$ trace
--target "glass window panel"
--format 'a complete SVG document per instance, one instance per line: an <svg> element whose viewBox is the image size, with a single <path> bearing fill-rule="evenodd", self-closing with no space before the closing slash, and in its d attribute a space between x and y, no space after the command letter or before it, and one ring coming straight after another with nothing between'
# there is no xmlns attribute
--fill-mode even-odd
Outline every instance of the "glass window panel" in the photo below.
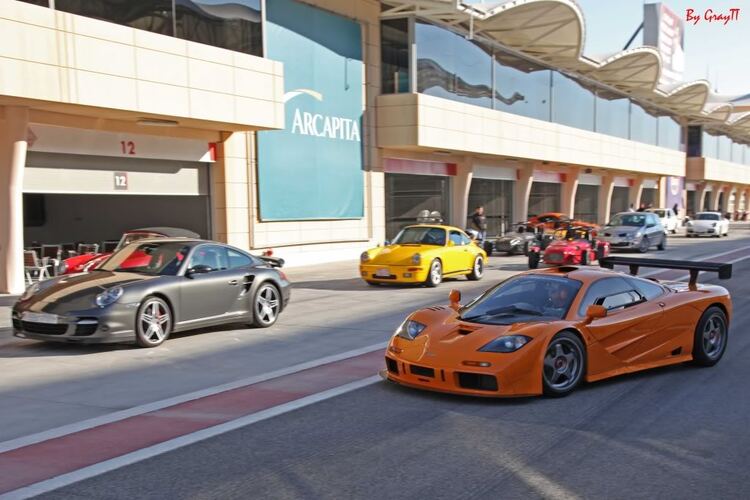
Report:
<svg viewBox="0 0 750 500"><path fill-rule="evenodd" d="M396 174L386 173L385 177L386 215L386 237L392 239L404 226L416 223L419 212L423 210L438 211L446 218L449 213L449 206L450 194L449 177L405 174Z"/></svg>
<svg viewBox="0 0 750 500"><path fill-rule="evenodd" d="M530 192L528 210L528 216L530 217L549 212L559 212L561 204L561 184L555 183L533 182Z"/></svg>
<svg viewBox="0 0 750 500"><path fill-rule="evenodd" d="M552 121L558 123L588 130L594 130L594 95L589 89L582 86L579 82L560 73L554 72L552 80Z"/></svg>
<svg viewBox="0 0 750 500"><path fill-rule="evenodd" d="M723 135L718 138L719 147L718 154L718 159L726 161L731 161L731 139Z"/></svg>
<svg viewBox="0 0 750 500"><path fill-rule="evenodd" d="M593 185L585 185L579 184L576 191L574 215L575 219L593 223L597 223L598 213L598 206L599 186Z"/></svg>
<svg viewBox="0 0 750 500"><path fill-rule="evenodd" d="M551 117L550 86L550 71L533 63L505 53L496 51L494 55L495 89L495 109L545 121L549 121Z"/></svg>
<svg viewBox="0 0 750 500"><path fill-rule="evenodd" d="M166 35L173 35L172 16L172 0L55 0L55 9L75 14L98 19Z"/></svg>
<svg viewBox="0 0 750 500"><path fill-rule="evenodd" d="M176 2L176 18L177 36L192 41L258 56L262 56L262 37L260 0L194 0L189 2Z"/></svg>
<svg viewBox="0 0 750 500"><path fill-rule="evenodd" d="M648 112L636 102L631 101L630 135L630 139L636 141L654 145L657 145L657 121L656 117Z"/></svg>
<svg viewBox="0 0 750 500"><path fill-rule="evenodd" d="M468 210L472 213L475 207L483 206L487 222L487 235L502 234L502 230L507 229L512 222L512 214L514 181L472 178L468 201ZM469 222L467 217L467 228Z"/></svg>
<svg viewBox="0 0 750 500"><path fill-rule="evenodd" d="M417 90L421 93L491 108L492 82L490 49L476 41L470 41L459 35L443 28L418 21L415 25L415 39L417 47Z"/></svg>
<svg viewBox="0 0 750 500"><path fill-rule="evenodd" d="M409 92L409 65L408 18L401 19L385 20L381 22L382 93L386 94Z"/></svg>
<svg viewBox="0 0 750 500"><path fill-rule="evenodd" d="M702 138L702 156L707 157L714 158L718 158L718 137L714 135L708 133L704 131Z"/></svg>
<svg viewBox="0 0 750 500"><path fill-rule="evenodd" d="M614 186L613 188L611 204L610 205L610 212L609 217L611 218L615 214L627 211L629 207L629 188L624 186Z"/></svg>
<svg viewBox="0 0 750 500"><path fill-rule="evenodd" d="M658 126L658 144L659 146L677 150L681 150L681 140L682 128L679 123L675 121L672 117L666 116L661 116L657 118Z"/></svg>
<svg viewBox="0 0 750 500"><path fill-rule="evenodd" d="M742 149L742 145L733 141L732 140L731 149L731 161L735 163L742 163L743 161Z"/></svg>
<svg viewBox="0 0 750 500"><path fill-rule="evenodd" d="M602 133L627 139L629 136L629 100L619 95L603 90L598 90L596 97L596 131Z"/></svg>

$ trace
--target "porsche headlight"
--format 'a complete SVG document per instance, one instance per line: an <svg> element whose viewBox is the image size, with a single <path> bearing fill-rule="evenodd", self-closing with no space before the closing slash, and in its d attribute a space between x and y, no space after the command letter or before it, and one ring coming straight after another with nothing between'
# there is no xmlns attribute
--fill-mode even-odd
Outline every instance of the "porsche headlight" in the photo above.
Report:
<svg viewBox="0 0 750 500"><path fill-rule="evenodd" d="M417 265L419 265L421 262L421 255L418 253L417 253L412 256L412 264Z"/></svg>
<svg viewBox="0 0 750 500"><path fill-rule="evenodd" d="M510 335L508 336L502 336L497 338L484 346L479 350L483 352L508 353L517 351L533 339L529 337L521 335Z"/></svg>
<svg viewBox="0 0 750 500"><path fill-rule="evenodd" d="M687 221L687 225L688 227L692 227L693 223L692 221Z"/></svg>
<svg viewBox="0 0 750 500"><path fill-rule="evenodd" d="M21 295L21 300L26 300L30 298L36 293L40 290L40 285L37 281L37 283L34 283L27 287L22 296Z"/></svg>
<svg viewBox="0 0 750 500"><path fill-rule="evenodd" d="M366 251L361 254L360 259L362 263L369 261L370 259L369 253Z"/></svg>
<svg viewBox="0 0 750 500"><path fill-rule="evenodd" d="M394 335L403 338L407 340L412 340L422 332L427 326L414 320L407 319L399 326Z"/></svg>
<svg viewBox="0 0 750 500"><path fill-rule="evenodd" d="M519 244L521 240L519 238L515 238L510 241L510 243L513 247L514 246Z"/></svg>
<svg viewBox="0 0 750 500"><path fill-rule="evenodd" d="M712 224L712 227L716 227L717 225L716 221L715 223L714 221Z"/></svg>
<svg viewBox="0 0 750 500"><path fill-rule="evenodd" d="M124 291L122 287L117 286L109 289L101 293L96 296L95 301L96 305L100 307L105 307L117 301L122 296Z"/></svg>

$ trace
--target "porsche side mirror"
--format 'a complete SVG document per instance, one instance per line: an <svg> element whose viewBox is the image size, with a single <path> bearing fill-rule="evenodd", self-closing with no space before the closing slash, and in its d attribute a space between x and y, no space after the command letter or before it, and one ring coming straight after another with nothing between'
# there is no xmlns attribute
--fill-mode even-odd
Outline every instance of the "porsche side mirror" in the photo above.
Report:
<svg viewBox="0 0 750 500"><path fill-rule="evenodd" d="M452 240L448 240L448 244L449 248L451 246L455 246L455 242Z"/></svg>
<svg viewBox="0 0 750 500"><path fill-rule="evenodd" d="M586 322L587 324L591 322L595 319L603 318L607 316L607 310L604 306L598 305L590 305L586 311Z"/></svg>
<svg viewBox="0 0 750 500"><path fill-rule="evenodd" d="M458 290L454 289L450 291L449 295L450 307L455 310L457 310L461 307L460 303L461 297L461 292Z"/></svg>
<svg viewBox="0 0 750 500"><path fill-rule="evenodd" d="M187 270L186 277L191 277L196 274L202 274L212 272L213 268L207 265L195 265Z"/></svg>

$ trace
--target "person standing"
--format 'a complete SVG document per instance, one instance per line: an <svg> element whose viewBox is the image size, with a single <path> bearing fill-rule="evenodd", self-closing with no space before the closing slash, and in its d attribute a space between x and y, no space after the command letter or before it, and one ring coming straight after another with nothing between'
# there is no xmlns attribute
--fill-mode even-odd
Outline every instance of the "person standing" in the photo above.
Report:
<svg viewBox="0 0 750 500"><path fill-rule="evenodd" d="M628 209L628 212L635 212L634 205L631 203Z"/></svg>
<svg viewBox="0 0 750 500"><path fill-rule="evenodd" d="M483 243L485 239L487 227L486 218L484 214L484 209L482 205L476 207L471 217L472 228L478 232L478 240Z"/></svg>

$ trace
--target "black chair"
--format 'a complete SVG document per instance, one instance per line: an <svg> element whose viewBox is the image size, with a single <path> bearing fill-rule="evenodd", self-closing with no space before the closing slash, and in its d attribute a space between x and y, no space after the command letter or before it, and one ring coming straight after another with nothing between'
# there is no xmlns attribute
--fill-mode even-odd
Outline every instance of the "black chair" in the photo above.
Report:
<svg viewBox="0 0 750 500"><path fill-rule="evenodd" d="M82 243L78 245L77 250L78 254L83 254L98 253L99 249L99 244L93 243Z"/></svg>
<svg viewBox="0 0 750 500"><path fill-rule="evenodd" d="M104 240L101 247L103 253L109 253L113 252L119 243L119 240Z"/></svg>

